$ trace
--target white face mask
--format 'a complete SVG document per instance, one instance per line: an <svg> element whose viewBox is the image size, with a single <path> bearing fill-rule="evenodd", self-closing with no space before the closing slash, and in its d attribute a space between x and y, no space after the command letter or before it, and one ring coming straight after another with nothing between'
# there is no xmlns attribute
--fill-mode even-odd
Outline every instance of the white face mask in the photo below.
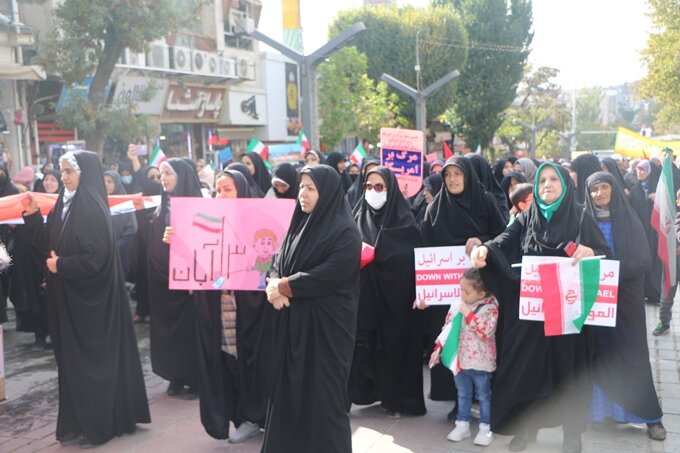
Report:
<svg viewBox="0 0 680 453"><path fill-rule="evenodd" d="M386 204L387 198L387 193L386 189L381 192L377 192L372 189L365 191L365 197L366 201L373 209L378 210L382 208Z"/></svg>

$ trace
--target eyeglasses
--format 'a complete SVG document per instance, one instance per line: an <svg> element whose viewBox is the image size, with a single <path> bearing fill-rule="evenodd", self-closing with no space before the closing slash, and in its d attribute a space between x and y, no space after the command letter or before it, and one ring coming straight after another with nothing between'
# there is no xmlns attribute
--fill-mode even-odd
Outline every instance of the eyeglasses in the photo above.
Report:
<svg viewBox="0 0 680 453"><path fill-rule="evenodd" d="M375 192L380 193L385 189L385 185L381 183L373 184L368 183L364 183L363 186L364 190L375 190Z"/></svg>

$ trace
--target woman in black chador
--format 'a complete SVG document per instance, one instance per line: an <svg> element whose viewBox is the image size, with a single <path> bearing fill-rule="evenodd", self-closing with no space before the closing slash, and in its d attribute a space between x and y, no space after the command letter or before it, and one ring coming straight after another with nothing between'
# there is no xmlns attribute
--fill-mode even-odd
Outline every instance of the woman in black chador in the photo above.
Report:
<svg viewBox="0 0 680 453"><path fill-rule="evenodd" d="M248 169L253 179L264 195L271 189L271 174L260 155L254 152L247 152L242 156L241 161Z"/></svg>
<svg viewBox="0 0 680 453"><path fill-rule="evenodd" d="M263 453L280 452L316 453L351 452L351 432L347 407L347 387L354 346L358 299L361 238L342 193L338 172L325 164L301 170L300 192L290 227L274 263L266 292L270 302L278 311L275 315L274 387L268 408Z"/></svg>
<svg viewBox="0 0 680 453"><path fill-rule="evenodd" d="M662 414L654 385L647 342L644 301L644 290L645 272L651 265L648 245L645 240L645 233L638 217L628 202L623 187L611 173L595 172L586 181L588 195L587 202L588 209L595 218L612 252L613 258L619 261L620 267L616 323L616 327L591 327L595 346L593 399L591 409L591 419L597 423L609 418L619 423L647 423L649 437L658 440L664 440L666 433L661 421Z"/></svg>
<svg viewBox="0 0 680 453"><path fill-rule="evenodd" d="M492 194L486 192L484 186L480 183L469 159L461 156L449 158L441 171L444 180L444 184L427 209L421 229L423 236L424 246L465 246L468 253L471 248L493 238L504 231L506 223L505 218ZM435 400L456 400L455 386L452 384L453 376L450 370L440 364L431 369L430 399ZM427 339L427 344L433 346L436 338L440 332L448 311L448 306L428 307L424 314ZM449 418L455 414L451 413Z"/></svg>
<svg viewBox="0 0 680 453"><path fill-rule="evenodd" d="M148 279L150 310L150 339L152 368L154 372L170 382L167 391L169 395L176 395L182 391L185 385L195 392L197 384L194 300L194 295L189 291L169 289L169 247L170 235L167 230L170 224L170 197L202 197L199 180L196 173L183 159L173 158L160 164L162 188L161 203L154 214L149 232Z"/></svg>
<svg viewBox="0 0 680 453"><path fill-rule="evenodd" d="M352 403L365 405L379 401L392 417L402 413L421 416L426 412L423 395L422 368L422 312L411 308L415 297L415 276L414 247L420 247L421 237L414 216L406 200L400 192L396 178L388 168L380 166L368 171L364 201L358 204L354 214L363 242L375 247L375 259L361 270L357 332L354 357L350 378L349 394Z"/></svg>
<svg viewBox="0 0 680 453"><path fill-rule="evenodd" d="M544 163L538 168L534 185L534 201L529 209L518 216L501 235L474 250L471 255L473 265L479 269L486 285L497 297L502 315L499 319L497 366L492 396L491 427L494 432L514 436L509 445L510 451L523 451L529 442L535 441L539 428L562 426L564 435L563 448L564 453L577 453L581 451L581 435L587 428L589 403L592 389L589 374L592 355L590 326L585 326L580 334L553 336L545 336L543 322L519 320L520 269L511 269L511 264L520 263L523 256L569 256L567 250L573 252L574 259L610 253L604 238L591 214L575 201L575 187L566 169L551 163Z"/></svg>
<svg viewBox="0 0 680 453"><path fill-rule="evenodd" d="M65 153L60 159L64 189L60 191L58 200L48 217L46 227L34 199L29 196L24 217L26 225L31 230L34 241L47 258L47 300L50 334L58 367L59 385L59 412L55 437L63 443L79 443L83 446L103 444L115 436L134 431L136 423L149 423L150 419L144 382L128 299L112 229L111 218L98 155L87 151Z"/></svg>

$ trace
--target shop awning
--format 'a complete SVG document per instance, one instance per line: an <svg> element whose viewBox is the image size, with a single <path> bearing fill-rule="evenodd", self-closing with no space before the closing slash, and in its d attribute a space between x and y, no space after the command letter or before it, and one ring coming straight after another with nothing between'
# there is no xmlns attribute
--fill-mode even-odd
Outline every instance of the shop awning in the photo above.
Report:
<svg viewBox="0 0 680 453"><path fill-rule="evenodd" d="M40 80L38 81L46 80L46 73L43 67L38 65L22 65L14 63L0 63L0 79L19 80Z"/></svg>

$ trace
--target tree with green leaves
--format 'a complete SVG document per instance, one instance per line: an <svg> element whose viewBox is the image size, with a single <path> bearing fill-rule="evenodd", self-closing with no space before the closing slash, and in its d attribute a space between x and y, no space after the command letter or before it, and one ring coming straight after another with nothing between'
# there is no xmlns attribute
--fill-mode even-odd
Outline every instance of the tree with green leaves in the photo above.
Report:
<svg viewBox="0 0 680 453"><path fill-rule="evenodd" d="M39 42L39 60L52 74L60 76L68 87L74 83L82 83L87 76L94 76L86 100L74 98L73 102L59 113L59 123L69 127L76 127L85 138L88 148L101 153L107 136L115 135L114 125L121 125L129 132L135 131L136 119L129 111L128 106L107 106L106 101L106 90L117 62L126 48L134 52L143 52L148 43L165 36L170 30L176 30L186 23L188 18L196 17L205 0L65 0L54 7L52 27L46 40Z"/></svg>
<svg viewBox="0 0 680 453"><path fill-rule="evenodd" d="M521 123L538 126L536 136L536 148L538 156L557 157L564 154L563 149L559 147L560 139L558 132L569 130L571 126L569 113L564 103L561 88L553 81L559 71L550 67L540 67L534 70L527 64L526 73L518 88L518 94L513 104L503 113L503 120L496 133L503 143L513 152L517 149L518 142L529 144L533 138L531 130Z"/></svg>
<svg viewBox="0 0 680 453"><path fill-rule="evenodd" d="M425 88L453 70L462 70L467 56L467 34L457 13L450 7L415 8L411 7L365 7L341 11L336 17L330 27L329 34L331 38L347 27L356 22L361 21L366 25L366 31L352 42L360 52L366 54L368 64L367 75L374 80L380 80L381 76L386 73L417 89L416 62L416 32L418 34L421 74L420 89ZM456 92L456 83L450 83L427 100L427 108L428 120L436 119L449 108ZM415 124L415 109L413 100L403 95L399 94L404 106L403 113L410 121L411 125Z"/></svg>
<svg viewBox="0 0 680 453"><path fill-rule="evenodd" d="M375 143L379 141L379 132L381 127L405 127L408 121L399 115L399 97L394 93L389 93L387 85L383 82L374 83L366 74L367 58L354 47L347 47L340 50L319 66L319 113L321 120L320 133L322 143L333 150L347 136L359 136Z"/></svg>
<svg viewBox="0 0 680 453"><path fill-rule="evenodd" d="M579 89L576 101L576 128L578 132L588 131L593 132L602 131L606 131L606 127L602 123L602 112L601 105L604 95L602 89L597 87ZM578 149L587 151L609 149L613 148L615 135L599 134L578 134Z"/></svg>
<svg viewBox="0 0 680 453"><path fill-rule="evenodd" d="M470 148L474 149L479 145L484 148L490 143L503 120L503 113L512 103L515 98L518 85L522 79L525 64L530 51L529 47L533 38L532 27L532 5L530 0L434 0L435 5L452 5L460 15L468 35L469 41L468 57L460 78L456 95L451 98L452 106L446 113L445 119L451 126L455 134L461 136Z"/></svg>
<svg viewBox="0 0 680 453"><path fill-rule="evenodd" d="M643 52L643 57L648 69L647 75L642 81L640 88L640 94L644 97L656 99L661 106L654 123L654 128L660 133L678 133L680 129L680 69L680 54L677 50L680 46L680 11L677 0L649 0L651 20L657 31L649 36L646 48Z"/></svg>

